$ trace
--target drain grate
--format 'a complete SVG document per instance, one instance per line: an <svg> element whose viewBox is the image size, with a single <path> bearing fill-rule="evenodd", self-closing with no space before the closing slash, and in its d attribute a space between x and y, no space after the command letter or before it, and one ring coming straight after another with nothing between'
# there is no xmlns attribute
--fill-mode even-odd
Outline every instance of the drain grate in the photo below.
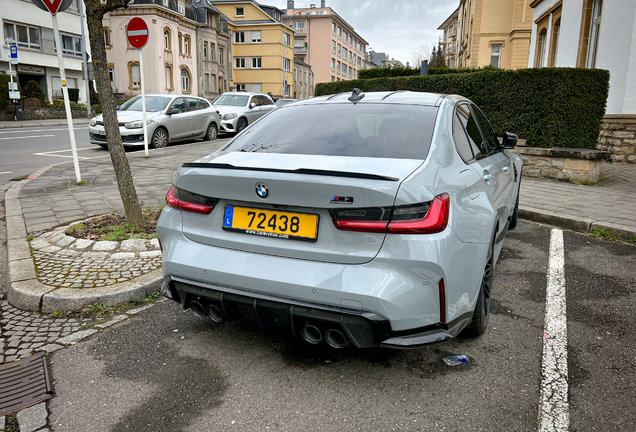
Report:
<svg viewBox="0 0 636 432"><path fill-rule="evenodd" d="M52 397L46 361L44 353L39 354L28 357L9 363L0 365L0 416L4 416L47 400Z"/></svg>

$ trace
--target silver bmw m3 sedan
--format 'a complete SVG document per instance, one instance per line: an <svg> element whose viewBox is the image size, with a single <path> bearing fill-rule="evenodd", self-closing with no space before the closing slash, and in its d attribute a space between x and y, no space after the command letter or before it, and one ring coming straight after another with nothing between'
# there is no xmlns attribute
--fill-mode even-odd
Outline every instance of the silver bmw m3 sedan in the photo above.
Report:
<svg viewBox="0 0 636 432"><path fill-rule="evenodd" d="M247 318L262 327L283 326L312 344L324 343L338 349L350 344L356 347L412 348L452 339L461 332L474 337L486 331L490 310L493 271L508 229L516 226L522 160L504 149L514 148L518 136L505 132L501 145L483 112L469 100L459 96L401 91L366 94L357 89L350 93L308 99L275 110L243 131L216 153L179 168L156 230L163 253L163 294L198 315L219 322Z"/></svg>

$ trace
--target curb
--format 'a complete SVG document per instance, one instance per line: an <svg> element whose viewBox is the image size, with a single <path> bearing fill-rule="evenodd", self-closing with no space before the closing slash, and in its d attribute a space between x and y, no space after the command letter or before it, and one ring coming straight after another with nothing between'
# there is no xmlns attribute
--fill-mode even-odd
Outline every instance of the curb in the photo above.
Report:
<svg viewBox="0 0 636 432"><path fill-rule="evenodd" d="M0 129L26 128L33 127L61 126L65 126L69 123L65 120L64 121L48 123L22 124L15 122L15 124L6 124L0 125ZM86 119L87 120L74 120L73 123L74 126L81 125L88 125L90 120Z"/></svg>
<svg viewBox="0 0 636 432"><path fill-rule="evenodd" d="M36 312L47 313L52 313L58 310L81 310L84 306L95 303L106 305L114 305L135 299L143 298L154 292L160 291L163 278L161 269L157 269L133 279L119 284L106 287L83 289L58 288L43 284L38 281L32 256L27 237L26 227L19 199L19 192L23 183L18 182L6 191L5 198L8 262L7 299L11 305L19 309ZM47 171L51 167L44 167L31 176L35 178Z"/></svg>

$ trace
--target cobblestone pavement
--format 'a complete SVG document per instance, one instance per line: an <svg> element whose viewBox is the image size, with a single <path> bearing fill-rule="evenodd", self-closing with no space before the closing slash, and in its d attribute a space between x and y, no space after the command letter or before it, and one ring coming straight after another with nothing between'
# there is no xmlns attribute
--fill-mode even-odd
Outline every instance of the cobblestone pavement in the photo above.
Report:
<svg viewBox="0 0 636 432"><path fill-rule="evenodd" d="M144 274L161 267L161 254L157 239L148 240L136 239L121 241L98 241L78 239L64 234L64 229L44 233L30 242L38 279L42 283L50 286L76 288L93 288L121 283Z"/></svg>

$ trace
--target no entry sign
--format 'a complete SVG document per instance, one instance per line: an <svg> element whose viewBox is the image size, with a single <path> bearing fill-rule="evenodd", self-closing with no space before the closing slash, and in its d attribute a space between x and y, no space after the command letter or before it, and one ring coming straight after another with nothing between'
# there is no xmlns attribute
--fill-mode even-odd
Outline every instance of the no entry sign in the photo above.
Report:
<svg viewBox="0 0 636 432"><path fill-rule="evenodd" d="M127 27L127 36L129 44L134 48L139 49L144 47L148 41L148 28L144 20L138 17L134 17L136 18L131 19Z"/></svg>

